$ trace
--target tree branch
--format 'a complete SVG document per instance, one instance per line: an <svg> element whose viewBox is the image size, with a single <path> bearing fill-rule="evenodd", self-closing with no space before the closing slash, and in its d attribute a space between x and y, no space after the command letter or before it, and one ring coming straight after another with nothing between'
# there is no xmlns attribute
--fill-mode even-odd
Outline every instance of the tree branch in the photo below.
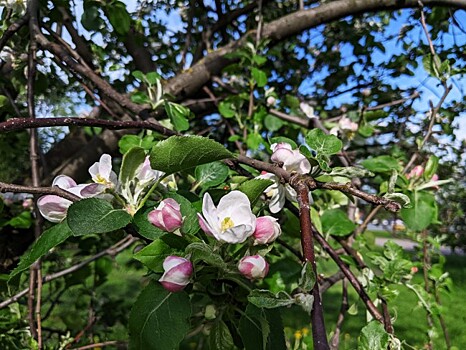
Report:
<svg viewBox="0 0 466 350"><path fill-rule="evenodd" d="M7 132L26 129L34 129L42 127L65 126L83 126L100 127L112 130L131 129L144 129L156 131L165 136L169 136L176 135L176 132L164 127L160 124L149 121L117 121L101 119L79 118L73 118L67 117L65 118L42 118L33 120L20 118L13 118L0 123L0 132Z"/></svg>
<svg viewBox="0 0 466 350"><path fill-rule="evenodd" d="M45 276L42 280L43 283L47 283L59 278L77 271L92 262L106 255L114 256L118 254L128 247L138 239L133 237L129 235L112 246L79 263L72 266L66 269ZM15 302L25 295L29 292L29 288L27 288L8 299L0 303L0 309L1 309Z"/></svg>

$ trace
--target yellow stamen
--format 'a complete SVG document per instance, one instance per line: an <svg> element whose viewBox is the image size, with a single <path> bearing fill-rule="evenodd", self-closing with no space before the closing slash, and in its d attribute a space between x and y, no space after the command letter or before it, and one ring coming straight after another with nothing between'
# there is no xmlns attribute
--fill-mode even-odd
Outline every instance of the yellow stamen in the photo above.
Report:
<svg viewBox="0 0 466 350"><path fill-rule="evenodd" d="M222 232L223 232L235 226L234 223L230 217L226 217L222 220L221 224L221 228Z"/></svg>
<svg viewBox="0 0 466 350"><path fill-rule="evenodd" d="M303 335L301 331L300 330L296 330L298 331L295 331L294 335L295 339L299 340L301 339Z"/></svg>

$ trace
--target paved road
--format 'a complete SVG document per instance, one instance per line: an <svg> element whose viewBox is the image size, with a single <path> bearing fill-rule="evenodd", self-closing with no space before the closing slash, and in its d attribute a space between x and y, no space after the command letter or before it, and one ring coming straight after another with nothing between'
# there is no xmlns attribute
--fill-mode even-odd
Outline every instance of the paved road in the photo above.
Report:
<svg viewBox="0 0 466 350"><path fill-rule="evenodd" d="M406 250L412 251L417 245L418 244L414 242L407 239L387 238L382 238L379 237L375 238L375 243L380 246L383 246L386 242L390 240L404 248ZM443 255L457 254L458 255L464 255L464 252L460 250L457 250L453 253L450 247L442 246L440 250Z"/></svg>

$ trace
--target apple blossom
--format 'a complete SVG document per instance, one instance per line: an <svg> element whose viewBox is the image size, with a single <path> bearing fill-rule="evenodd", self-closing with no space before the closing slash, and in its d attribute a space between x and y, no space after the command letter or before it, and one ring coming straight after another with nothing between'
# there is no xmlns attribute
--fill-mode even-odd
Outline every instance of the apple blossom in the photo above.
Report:
<svg viewBox="0 0 466 350"><path fill-rule="evenodd" d="M139 165L135 172L134 177L125 183L121 183L119 191L128 204L127 209L128 212L133 215L137 210L142 199L146 189L151 186L164 175L164 173L156 170L152 169L150 163L149 156L147 156L144 162Z"/></svg>
<svg viewBox="0 0 466 350"><path fill-rule="evenodd" d="M186 285L189 284L190 278L193 272L193 266L191 262L187 259L181 257L175 256L168 256L163 263L164 274L162 276L159 281L165 289L171 292L178 292L185 288Z"/></svg>
<svg viewBox="0 0 466 350"><path fill-rule="evenodd" d="M413 178L418 178L422 176L424 172L424 168L422 166L418 165L419 166L415 166L406 176L408 179Z"/></svg>
<svg viewBox="0 0 466 350"><path fill-rule="evenodd" d="M256 226L256 218L252 212L250 206L250 202L247 196L243 193L239 191L232 191L220 199L217 208L214 204L210 195L206 192L203 198L202 215L198 214L199 222L202 229L208 234L213 236L219 241L229 243L242 243L253 234Z"/></svg>
<svg viewBox="0 0 466 350"><path fill-rule="evenodd" d="M56 195L46 195L39 198L37 202L37 205L42 216L49 221L56 223L61 222L66 216L68 208L72 203L71 201ZM83 184L77 185L75 181L72 178L65 175L59 175L53 180L52 186L56 186L62 189L74 194L79 197L86 198L96 196L102 192L102 185L98 184Z"/></svg>
<svg viewBox="0 0 466 350"><path fill-rule="evenodd" d="M157 208L148 213L148 218L149 222L155 226L165 231L169 232L173 232L181 227L183 219L180 209L180 204L171 198L167 198L160 202Z"/></svg>
<svg viewBox="0 0 466 350"><path fill-rule="evenodd" d="M112 161L111 156L107 154L104 154L100 157L99 162L94 163L89 169L89 174L91 175L93 182L104 185L109 188L116 188L118 183L116 173L112 171Z"/></svg>
<svg viewBox="0 0 466 350"><path fill-rule="evenodd" d="M309 119L313 118L317 118L316 117L314 113L314 108L308 104L304 102L301 102L300 104L300 108L303 112Z"/></svg>
<svg viewBox="0 0 466 350"><path fill-rule="evenodd" d="M301 174L306 174L311 171L311 167L310 163L306 157L299 152L299 150L293 150L290 144L286 143L275 143L271 145L272 152L271 160L276 163L283 163L283 169L290 172L294 171Z"/></svg>
<svg viewBox="0 0 466 350"><path fill-rule="evenodd" d="M358 129L358 124L354 122L352 122L349 118L345 117L342 117L339 121L338 125L339 125L340 130L344 131L345 132L356 132Z"/></svg>
<svg viewBox="0 0 466 350"><path fill-rule="evenodd" d="M244 257L240 260L238 265L238 269L242 275L249 279L261 279L265 277L268 273L269 269L269 265L263 257L259 255L255 255L253 256L248 256Z"/></svg>
<svg viewBox="0 0 466 350"><path fill-rule="evenodd" d="M276 218L269 216L263 216L256 219L256 228L253 235L254 239L254 245L267 244L271 243L277 239L281 234L281 228L278 223Z"/></svg>
<svg viewBox="0 0 466 350"><path fill-rule="evenodd" d="M277 213L284 207L286 198L291 201L297 201L297 194L295 190L288 184L281 184L277 176L271 173L264 172L257 178L262 179L266 179L274 181L275 183L266 188L264 192L267 197L270 198L269 207L271 213Z"/></svg>

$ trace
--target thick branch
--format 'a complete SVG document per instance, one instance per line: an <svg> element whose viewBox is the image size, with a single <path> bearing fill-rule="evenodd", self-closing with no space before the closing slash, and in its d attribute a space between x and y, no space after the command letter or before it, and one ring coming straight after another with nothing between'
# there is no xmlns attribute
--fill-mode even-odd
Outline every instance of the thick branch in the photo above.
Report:
<svg viewBox="0 0 466 350"><path fill-rule="evenodd" d="M85 126L100 127L113 130L130 129L144 129L156 131L165 136L175 135L176 133L170 129L166 128L159 124L148 121L117 121L100 119L80 118L71 118L67 117L65 118L43 118L32 120L31 119L15 118L10 119L5 122L0 123L0 132L6 132L18 130L22 130L32 128L34 129L42 127L65 126Z"/></svg>
<svg viewBox="0 0 466 350"><path fill-rule="evenodd" d="M298 195L299 211L300 224L301 228L301 242L305 261L311 264L315 276L317 276L317 267L316 267L312 227L310 213L309 194L309 190L305 183L294 177L291 182ZM319 350L328 350L329 348L326 334L322 303L319 290L319 284L315 283L312 289L312 294L314 298L313 307L311 313L311 318L313 338L314 349Z"/></svg>

